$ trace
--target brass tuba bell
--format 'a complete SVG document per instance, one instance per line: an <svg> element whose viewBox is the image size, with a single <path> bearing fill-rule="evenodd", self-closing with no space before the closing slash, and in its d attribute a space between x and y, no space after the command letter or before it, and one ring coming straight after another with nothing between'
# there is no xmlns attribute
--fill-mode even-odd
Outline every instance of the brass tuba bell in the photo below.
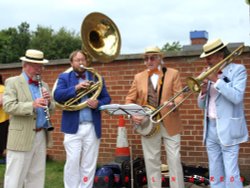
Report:
<svg viewBox="0 0 250 188"><path fill-rule="evenodd" d="M110 62L114 60L119 54L121 45L121 40L119 31L117 27L114 22L105 15L97 12L93 12L86 16L86 17L82 23L81 30L81 35L83 46L83 50L90 54L92 57L101 62Z"/></svg>
<svg viewBox="0 0 250 188"><path fill-rule="evenodd" d="M106 63L112 61L119 55L121 44L121 40L119 31L113 21L105 15L97 12L93 12L86 16L82 23L81 27L82 49L83 52L87 57L88 62L92 63L92 59L96 59L97 61ZM97 80L96 82L92 84L89 88L78 92L75 98L72 98L62 104L60 103L56 103L56 106L64 110L70 111L74 111L82 109L87 107L87 101L81 102L83 103L78 103L82 97L92 94L91 95L90 99L95 100L99 95L101 91L103 86L102 77L98 74L94 68L90 67L81 67L92 73ZM53 87L52 93L54 93L58 80L57 79ZM70 68L63 72L69 72L73 70L71 66Z"/></svg>

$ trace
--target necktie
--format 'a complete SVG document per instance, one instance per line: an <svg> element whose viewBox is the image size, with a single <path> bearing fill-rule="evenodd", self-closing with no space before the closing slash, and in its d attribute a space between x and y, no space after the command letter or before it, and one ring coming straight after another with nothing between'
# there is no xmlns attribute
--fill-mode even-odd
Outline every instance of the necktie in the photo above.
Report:
<svg viewBox="0 0 250 188"><path fill-rule="evenodd" d="M160 75L161 73L161 71L157 69L153 69L155 70L149 70L148 73L149 77L150 77L154 74Z"/></svg>
<svg viewBox="0 0 250 188"><path fill-rule="evenodd" d="M30 78L29 77L28 83L31 84L35 84L33 85L38 86L38 81L33 80Z"/></svg>

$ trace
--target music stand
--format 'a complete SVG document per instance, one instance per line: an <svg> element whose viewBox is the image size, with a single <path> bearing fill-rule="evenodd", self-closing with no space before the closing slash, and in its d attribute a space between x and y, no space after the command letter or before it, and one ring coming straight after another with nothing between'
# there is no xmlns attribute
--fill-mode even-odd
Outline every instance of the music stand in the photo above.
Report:
<svg viewBox="0 0 250 188"><path fill-rule="evenodd" d="M145 116L149 115L142 106L135 104L126 104L122 105L118 104L110 104L108 105L103 105L99 107L99 110L104 111L111 115L131 115L129 116L136 115L140 115Z"/></svg>

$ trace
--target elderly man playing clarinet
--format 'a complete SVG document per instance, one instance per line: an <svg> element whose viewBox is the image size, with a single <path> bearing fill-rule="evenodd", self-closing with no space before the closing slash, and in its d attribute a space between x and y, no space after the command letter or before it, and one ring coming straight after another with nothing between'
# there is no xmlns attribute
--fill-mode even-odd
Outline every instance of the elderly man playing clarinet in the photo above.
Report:
<svg viewBox="0 0 250 188"><path fill-rule="evenodd" d="M40 86L43 85L43 87L39 89L39 84L36 76L42 74L44 64L49 62L44 57L44 53L38 50L30 49L26 51L25 56L20 58L22 61L22 72L19 76L15 76L7 79L5 83L6 88L3 97L3 109L11 116L10 121L8 138L7 143L7 163L4 182L4 188L44 188L45 176L46 154L46 145L51 147L51 138L48 126L50 122L48 113L52 111L55 107L55 105L51 98L48 85L40 80Z"/></svg>

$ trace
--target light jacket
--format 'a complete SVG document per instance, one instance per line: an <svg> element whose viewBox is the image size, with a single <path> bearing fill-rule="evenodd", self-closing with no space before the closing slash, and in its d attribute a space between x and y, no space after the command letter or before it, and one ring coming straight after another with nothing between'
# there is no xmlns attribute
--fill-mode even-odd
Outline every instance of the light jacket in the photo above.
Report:
<svg viewBox="0 0 250 188"><path fill-rule="evenodd" d="M215 100L216 108L216 112L217 116L216 121L217 122L216 127L219 139L223 145L228 146L235 145L244 142L248 141L248 132L247 127L244 110L244 95L246 87L247 77L246 69L244 65L231 63L222 70L222 74L220 79L215 83L215 87L219 93ZM209 95L207 94L203 98L199 96L198 99L198 106L204 110L204 123L203 142L205 143L207 136L207 129L208 123L207 114Z"/></svg>
<svg viewBox="0 0 250 188"><path fill-rule="evenodd" d="M11 150L22 151L30 151L32 148L36 132L34 130L36 127L36 113L34 113L32 104L33 104L32 94L29 89L29 85L22 74L21 75L13 77L8 78L5 82L5 86L6 86L3 97L3 108L5 112L11 115L9 127L8 137L7 144L7 149ZM52 139L50 131L46 131L47 141L47 146L50 147L52 146ZM50 113L52 113L55 108L55 104L52 100L49 107ZM43 86L49 91L49 87L46 83L42 82Z"/></svg>

